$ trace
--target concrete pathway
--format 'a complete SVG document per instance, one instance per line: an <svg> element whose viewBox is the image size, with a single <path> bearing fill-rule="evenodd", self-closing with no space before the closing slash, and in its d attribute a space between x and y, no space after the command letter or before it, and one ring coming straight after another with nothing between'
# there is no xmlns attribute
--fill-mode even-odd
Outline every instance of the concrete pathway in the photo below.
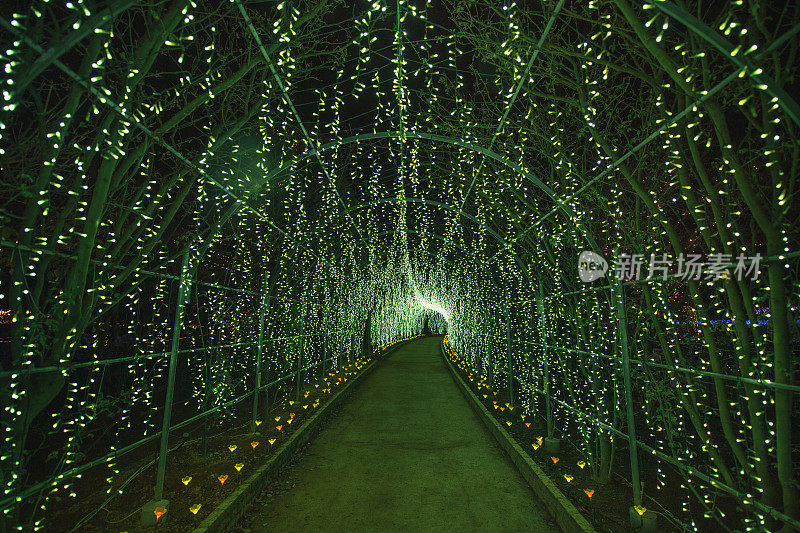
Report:
<svg viewBox="0 0 800 533"><path fill-rule="evenodd" d="M284 482L287 490L278 492L258 508L250 510L252 532L283 531L557 531L556 525L546 518L525 481L499 448L458 390L442 360L439 348L441 337L427 337L402 347L376 368L308 447Z"/></svg>

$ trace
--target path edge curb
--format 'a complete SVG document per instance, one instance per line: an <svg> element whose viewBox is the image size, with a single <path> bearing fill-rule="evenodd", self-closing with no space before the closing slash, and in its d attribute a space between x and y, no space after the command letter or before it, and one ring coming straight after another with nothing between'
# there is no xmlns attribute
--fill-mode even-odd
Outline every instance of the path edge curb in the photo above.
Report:
<svg viewBox="0 0 800 533"><path fill-rule="evenodd" d="M372 372L382 360L401 347L416 339L416 337L395 344L384 351L361 372L333 396L296 431L289 438L266 463L262 465L241 485L219 505L194 529L191 533L215 533L229 531L241 517L260 491L273 478L274 474L292 458L298 450L315 436L323 422L329 418L335 408L339 405L355 390L362 380Z"/></svg>
<svg viewBox="0 0 800 533"><path fill-rule="evenodd" d="M472 408L514 464L555 521L564 533L597 533L594 528L535 462L527 455L513 438L491 415L486 408L458 374L447 357L441 342L440 351L453 379Z"/></svg>

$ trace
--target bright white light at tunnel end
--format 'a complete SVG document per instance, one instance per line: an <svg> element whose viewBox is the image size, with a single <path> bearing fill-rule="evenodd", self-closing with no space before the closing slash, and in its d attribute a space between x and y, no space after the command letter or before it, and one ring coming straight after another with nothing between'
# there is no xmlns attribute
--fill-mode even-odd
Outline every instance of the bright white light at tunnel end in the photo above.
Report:
<svg viewBox="0 0 800 533"><path fill-rule="evenodd" d="M420 307L428 309L436 312L442 315L446 322L450 325L450 316L448 311L441 306L426 299L416 287L414 287L414 296L415 300Z"/></svg>

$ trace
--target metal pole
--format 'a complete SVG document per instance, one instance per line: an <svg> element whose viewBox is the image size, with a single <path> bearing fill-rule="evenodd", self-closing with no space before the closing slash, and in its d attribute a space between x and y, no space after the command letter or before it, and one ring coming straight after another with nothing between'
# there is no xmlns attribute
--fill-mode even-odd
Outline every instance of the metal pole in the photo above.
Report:
<svg viewBox="0 0 800 533"><path fill-rule="evenodd" d="M269 311L271 304L271 298L280 277L279 272L275 272L269 290L265 308L265 315L264 328L267 329L267 322L269 319ZM264 418L269 418L270 399L269 394L269 386L267 385L263 391L264 397L264 406L262 410ZM268 363L265 372L265 380L269 385L270 381L270 368ZM257 390L255 394L259 394ZM270 346L274 346L271 343Z"/></svg>
<svg viewBox="0 0 800 533"><path fill-rule="evenodd" d="M268 288L268 281L269 277L268 272L264 271L264 276L261 303L261 307L259 317L259 325L258 344L255 375L255 391L253 397L253 405L251 427L251 431L256 432L256 421L258 417L258 407L261 384L261 368L263 348L263 340L265 325L265 316L266 310L270 303L270 298L271 294Z"/></svg>
<svg viewBox="0 0 800 533"><path fill-rule="evenodd" d="M547 436L552 438L553 434L553 426L551 398L549 392L549 373L547 351L547 325L545 313L543 292L541 282L539 281L537 304L540 324L540 335L543 340L543 367L544 391L546 404Z"/></svg>
<svg viewBox="0 0 800 533"><path fill-rule="evenodd" d="M480 333L480 337L486 348L488 351L488 341L486 333L486 320L484 315L481 321L480 327L481 327ZM485 358L478 355L478 356L482 369L485 362Z"/></svg>
<svg viewBox="0 0 800 533"><path fill-rule="evenodd" d="M620 280L615 279L613 283L619 324L619 336L623 368L623 374L626 403L628 439L631 469L631 478L633 490L634 505L641 505L641 490L637 449L635 432L633 406L630 372L630 364L628 348L627 325L624 303Z"/></svg>
<svg viewBox="0 0 800 533"><path fill-rule="evenodd" d="M508 382L508 390L509 400L512 406L514 402L513 387L513 375L512 352L511 334L510 311L510 306L507 298L507 304L505 308L506 333L507 335L507 356L508 362L507 366Z"/></svg>
<svg viewBox="0 0 800 533"><path fill-rule="evenodd" d="M168 380L162 427L155 493L155 502L163 499L163 488L165 476L166 460L174 390L177 356L182 325L184 307L191 291L186 290L189 284L188 265L190 252L187 251L183 258L174 326L169 365Z"/></svg>
<svg viewBox="0 0 800 533"><path fill-rule="evenodd" d="M302 380L302 372L301 374L304 342L304 338L303 334L306 309L306 303L304 300L302 307L300 319L300 335L298 355L296 394L296 401L300 402L300 392Z"/></svg>
<svg viewBox="0 0 800 533"><path fill-rule="evenodd" d="M487 339L488 363L488 375L489 387L492 388L494 387L494 361L493 338L493 333L491 325L491 314L487 321L489 321L487 329L488 330Z"/></svg>
<svg viewBox="0 0 800 533"><path fill-rule="evenodd" d="M328 343L328 322L329 318L328 314L327 309L323 309L324 320L322 340L322 354L321 375L321 379L324 380L326 371L326 363Z"/></svg>

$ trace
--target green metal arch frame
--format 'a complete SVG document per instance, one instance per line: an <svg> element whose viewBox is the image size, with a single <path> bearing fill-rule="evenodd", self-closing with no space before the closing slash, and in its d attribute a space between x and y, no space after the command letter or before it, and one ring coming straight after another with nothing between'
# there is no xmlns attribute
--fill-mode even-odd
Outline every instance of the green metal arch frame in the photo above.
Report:
<svg viewBox="0 0 800 533"><path fill-rule="evenodd" d="M23 90L51 64L96 29L114 21L121 13L138 4L138 0L127 0L117 5L103 8L77 30L72 32L64 42L47 50L22 76L15 91ZM745 57L732 54L734 47L724 37L681 7L667 0L655 0L652 5L663 14L674 20L679 22L692 32L722 52L729 61L740 68L748 67L749 72L755 72L759 64ZM757 82L767 86L766 91L778 99L778 103L795 123L800 126L800 107L792 97L768 75L760 74L751 77ZM786 34L784 38L796 33L800 27L795 27ZM9 25L5 19L0 19L4 26Z"/></svg>
<svg viewBox="0 0 800 533"><path fill-rule="evenodd" d="M363 237L354 242L353 245L357 247L362 243L373 237L383 237L381 236L402 234L409 235L422 235L426 237L431 237L443 242L448 242L453 245L466 254L475 257L470 251L459 245L455 242L449 241L444 237L437 233L433 233L419 230L407 230L394 229L396 230L385 231ZM436 256L434 253L427 250L421 250L424 252L434 257L439 257L450 265L457 266L457 264L443 256Z"/></svg>
<svg viewBox="0 0 800 533"><path fill-rule="evenodd" d="M386 231L371 235L366 236L350 243L355 248L357 247L362 243L372 237L378 237L403 233L404 234L417 234L429 236L444 241L445 238L437 234L436 234L414 230L394 230L392 231ZM415 248L433 257L439 258L451 265L455 267L457 264L447 258L439 256L427 250ZM468 252L460 247L458 248L466 252Z"/></svg>
<svg viewBox="0 0 800 533"><path fill-rule="evenodd" d="M316 149L308 150L298 158L294 158L287 164L269 173L266 179L306 158L333 147L361 140L383 138L416 138L451 143L481 153L505 165L526 178L548 195L573 222L578 217L569 207L563 204L550 188L535 176L492 150L442 135L420 132L407 132L403 131L356 135L323 145ZM698 36L722 52L726 58L739 68L748 68L752 73L758 67L757 63L747 58L733 54L734 47L714 30L680 7L666 0L656 0L652 5L666 16L679 22ZM755 81L766 85L766 91L777 99L784 111L796 124L800 125L800 107L793 98L789 95L768 76L764 74L752 76ZM45 66L55 57L68 51L75 42L79 42L87 34L83 31L72 34L72 40L58 50L50 50L41 59ZM99 26L114 20L118 14L137 3L128 1L107 13L101 13L95 24ZM581 224L575 224L593 248L597 249L596 243L590 233ZM26 73L29 79L35 78L44 68L40 67ZM797 28L793 28L786 35L796 33ZM2 23L8 23L3 18Z"/></svg>
<svg viewBox="0 0 800 533"><path fill-rule="evenodd" d="M547 194L564 214L571 220L584 236L589 244L595 250L599 249L589 230L581 224L576 223L577 215L569 206L561 202L555 192L551 189L535 175L529 172L493 150L444 135L410 131L406 132L387 131L383 132L354 135L320 145L318 149L310 149L297 156L293 157L289 161L267 173L265 177L265 182L269 182L274 177L303 161L324 151L348 144L362 141L388 138L393 139L419 139L450 144L474 151L499 162L525 178L535 186ZM507 246L512 246L504 241Z"/></svg>
<svg viewBox="0 0 800 533"><path fill-rule="evenodd" d="M425 204L444 209L453 212L464 217L483 229L494 237L506 250L510 252L525 278L532 282L531 278L524 264L518 254L514 251L514 247L504 239L501 235L478 220L473 216L453 206L439 202L422 198L407 198L403 199L393 198L382 198L365 202L351 207L336 216L343 216L368 206L386 203L418 203Z"/></svg>

